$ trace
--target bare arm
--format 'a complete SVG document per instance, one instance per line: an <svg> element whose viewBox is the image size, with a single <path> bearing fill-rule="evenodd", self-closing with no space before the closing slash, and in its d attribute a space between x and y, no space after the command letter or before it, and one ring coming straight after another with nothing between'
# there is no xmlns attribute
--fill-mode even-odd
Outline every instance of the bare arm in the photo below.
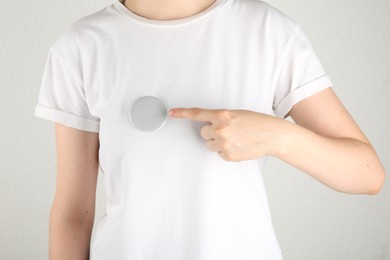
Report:
<svg viewBox="0 0 390 260"><path fill-rule="evenodd" d="M340 192L348 193L375 194L379 192L384 182L385 171L374 149L337 97L331 88L327 88L294 105L289 114L297 124L276 117L247 110L206 109L196 108L174 108L170 110L170 115L174 117L183 118L199 121L207 121L211 123L201 128L201 136L207 141L206 145L209 150L217 152L220 157L227 161L239 161L253 159L268 155L278 158L310 175L325 185Z"/></svg>
<svg viewBox="0 0 390 260"><path fill-rule="evenodd" d="M94 218L96 189L98 169L98 157L99 141L98 134L79 130L56 123L55 126L57 149L57 174L56 191L50 214L49 239L49 260L69 259L76 260L85 260L89 259L90 242Z"/></svg>
<svg viewBox="0 0 390 260"><path fill-rule="evenodd" d="M384 182L385 172L383 167L374 149L369 141L362 132L346 109L339 100L331 88L328 88L294 105L289 114L298 125L292 124L289 130L288 140L283 153L279 155L279 158L309 174L316 179L326 185L338 191L348 193L356 193L375 194L379 192Z"/></svg>

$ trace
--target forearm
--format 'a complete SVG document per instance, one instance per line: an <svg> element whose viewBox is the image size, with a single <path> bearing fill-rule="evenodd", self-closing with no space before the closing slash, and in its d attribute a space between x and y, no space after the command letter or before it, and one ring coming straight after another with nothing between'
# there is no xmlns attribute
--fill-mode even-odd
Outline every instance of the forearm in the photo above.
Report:
<svg viewBox="0 0 390 260"><path fill-rule="evenodd" d="M310 175L322 183L335 190L346 193L354 193L375 194L380 190L384 177L384 170L374 150L370 145L358 140L347 138L331 138L325 137L298 125L285 121L289 125L285 128L287 132L281 140L279 152L274 156Z"/></svg>
<svg viewBox="0 0 390 260"><path fill-rule="evenodd" d="M384 179L384 169L372 146L358 139L344 138L328 138L310 130L320 127L325 127L322 132L334 134L335 128L328 127L332 123L337 123L345 133L351 136L359 136L363 139L364 135L357 135L358 129L337 104L328 91L319 98L309 103L301 103L294 109L290 109L297 119L297 110L301 120L312 127L305 128L300 125L269 115L248 110L233 110L219 109L215 110L195 108L175 108L170 110L170 115L179 118L187 118L199 121L206 121L211 123L201 128L201 135L206 141L207 148L211 151L217 152L220 157L227 161L232 161L236 162L258 158L267 155L278 158L295 167L309 174L316 179L331 188L340 192L374 194L380 190ZM319 112L314 113L313 111L322 111L318 107L322 101L328 104L323 106L328 109L337 107L337 111L330 112L327 117L329 124L319 123L318 116ZM307 107L311 107L312 113L305 113ZM330 122L331 116L339 118Z"/></svg>
<svg viewBox="0 0 390 260"><path fill-rule="evenodd" d="M77 260L88 260L89 258L90 242L93 224L93 219L84 217L83 217L81 212L80 217L73 217L62 212L53 204L50 216L49 239L49 259L52 260L72 259Z"/></svg>

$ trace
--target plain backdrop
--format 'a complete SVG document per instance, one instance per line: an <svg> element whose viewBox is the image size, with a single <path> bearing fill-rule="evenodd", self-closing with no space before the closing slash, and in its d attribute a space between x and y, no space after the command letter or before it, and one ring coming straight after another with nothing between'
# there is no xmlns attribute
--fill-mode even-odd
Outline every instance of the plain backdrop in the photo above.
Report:
<svg viewBox="0 0 390 260"><path fill-rule="evenodd" d="M112 2L107 0L46 0L34 1L0 0L0 87L1 122L0 133L0 259L39 260L48 258L48 226L50 209L55 190L56 170L54 123L34 117L33 113L38 97L42 74L49 47L69 24L81 17L99 10ZM334 83L333 88L374 146L388 173L390 166L390 44L390 2L386 0L349 0L307 1L269 0L268 2L297 21L305 31L324 67ZM389 177L379 195L351 195L336 192L324 186L312 178L281 161L270 158L264 174L275 229L286 260L369 260L390 259L390 196ZM100 219L104 212L105 196L104 183L99 172L96 214L96 220Z"/></svg>

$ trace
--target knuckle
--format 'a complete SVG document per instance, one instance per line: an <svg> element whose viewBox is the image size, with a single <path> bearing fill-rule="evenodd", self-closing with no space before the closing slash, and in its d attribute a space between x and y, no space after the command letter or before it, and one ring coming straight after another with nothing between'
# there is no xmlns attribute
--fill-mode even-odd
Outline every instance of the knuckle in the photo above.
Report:
<svg viewBox="0 0 390 260"><path fill-rule="evenodd" d="M223 125L219 126L218 126L214 128L214 131L217 135L222 136L226 136L227 132L227 128Z"/></svg>
<svg viewBox="0 0 390 260"><path fill-rule="evenodd" d="M192 117L197 118L200 112L200 108L194 107L190 110L191 116L194 116Z"/></svg>
<svg viewBox="0 0 390 260"><path fill-rule="evenodd" d="M232 115L230 110L222 109L224 110L220 110L217 114L217 118L222 121L229 120L232 118Z"/></svg>

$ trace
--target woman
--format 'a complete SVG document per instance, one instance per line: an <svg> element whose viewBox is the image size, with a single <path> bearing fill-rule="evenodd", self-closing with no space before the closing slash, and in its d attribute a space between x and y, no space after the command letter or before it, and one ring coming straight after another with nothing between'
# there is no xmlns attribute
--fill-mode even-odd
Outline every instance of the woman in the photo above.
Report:
<svg viewBox="0 0 390 260"><path fill-rule="evenodd" d="M114 3L73 23L50 48L35 115L56 122L57 162L57 185L50 218L50 259L170 259L175 260L204 259L283 259L273 228L261 174L267 155L278 158L310 175L331 189L350 194L377 194L384 181L384 169L372 146L332 90L332 84L301 28L288 16L262 1L250 0L148 0L128 0ZM133 120L134 106L142 97L154 96L169 108L169 114L155 131L142 131ZM91 233L94 220L97 175L99 167L104 176L107 195L106 213L100 221L90 248ZM140 111L141 119L149 123L154 117ZM289 115L295 123L284 120Z"/></svg>

